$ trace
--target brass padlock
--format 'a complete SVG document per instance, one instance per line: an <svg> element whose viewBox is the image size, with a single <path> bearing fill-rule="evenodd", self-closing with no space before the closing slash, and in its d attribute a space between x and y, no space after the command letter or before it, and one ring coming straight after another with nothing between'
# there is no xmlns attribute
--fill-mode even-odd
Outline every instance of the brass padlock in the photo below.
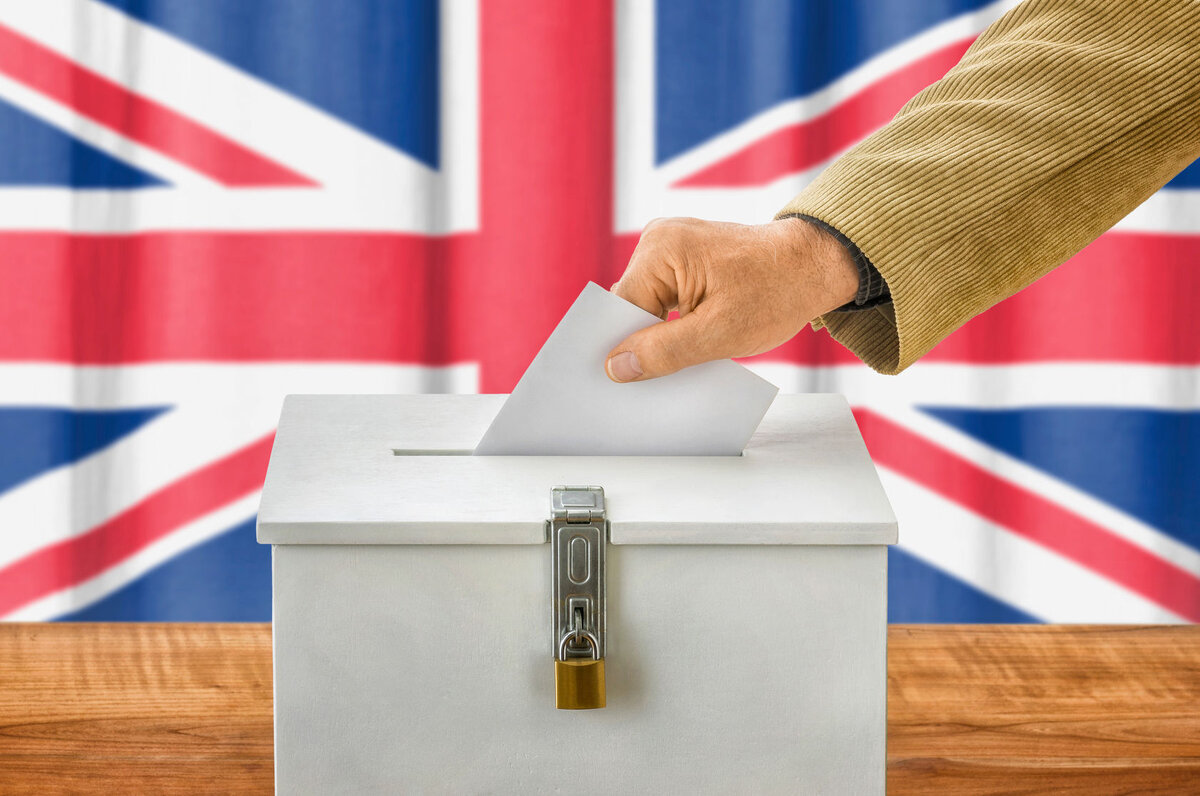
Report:
<svg viewBox="0 0 1200 796"><path fill-rule="evenodd" d="M592 658L566 658L566 645L575 633L565 633L559 645L559 653L555 663L556 708L572 710L605 708L606 704L605 662L599 655L599 645L591 633L584 632L579 634L588 642L592 651Z"/></svg>

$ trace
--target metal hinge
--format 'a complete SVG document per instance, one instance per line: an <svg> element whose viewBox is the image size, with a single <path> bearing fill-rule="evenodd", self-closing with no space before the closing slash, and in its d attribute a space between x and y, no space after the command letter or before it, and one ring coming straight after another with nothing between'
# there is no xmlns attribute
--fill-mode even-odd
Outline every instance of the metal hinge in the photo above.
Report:
<svg viewBox="0 0 1200 796"><path fill-rule="evenodd" d="M560 486L552 489L550 531L552 556L554 652L558 660L583 657L602 659L605 653L606 598L605 591L605 553L608 531L603 487L595 486Z"/></svg>

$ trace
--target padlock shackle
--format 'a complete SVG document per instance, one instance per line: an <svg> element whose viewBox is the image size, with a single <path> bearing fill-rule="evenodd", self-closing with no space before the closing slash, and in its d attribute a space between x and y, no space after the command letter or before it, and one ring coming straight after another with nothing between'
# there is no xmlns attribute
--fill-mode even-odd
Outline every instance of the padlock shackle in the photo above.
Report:
<svg viewBox="0 0 1200 796"><path fill-rule="evenodd" d="M592 651L592 656L593 660L600 660L599 645L597 638L593 633L587 630L574 630L563 635L559 642L557 653L558 660L567 660L567 655L566 651L568 642L577 635L582 636L588 643Z"/></svg>

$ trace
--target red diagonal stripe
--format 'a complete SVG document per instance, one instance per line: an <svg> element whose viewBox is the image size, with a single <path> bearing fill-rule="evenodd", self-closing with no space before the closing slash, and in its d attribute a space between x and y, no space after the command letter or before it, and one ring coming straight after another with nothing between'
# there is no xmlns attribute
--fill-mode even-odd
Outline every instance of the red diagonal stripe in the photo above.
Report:
<svg viewBox="0 0 1200 796"><path fill-rule="evenodd" d="M872 411L859 408L853 411L874 461L985 518L1126 587L1192 622L1200 622L1200 579L1186 571L1111 532L1106 528L1067 510L1036 493L1005 480Z"/></svg>
<svg viewBox="0 0 1200 796"><path fill-rule="evenodd" d="M86 117L196 170L229 187L315 186L313 181L154 101L133 93L116 83L76 64L56 52L0 24L0 72L66 105Z"/></svg>
<svg viewBox="0 0 1200 796"><path fill-rule="evenodd" d="M0 617L54 592L78 585L126 559L185 524L262 487L274 437L272 433L166 486L104 523L78 536L40 549L0 569Z"/></svg>
<svg viewBox="0 0 1200 796"><path fill-rule="evenodd" d="M809 169L852 145L885 124L919 91L939 79L960 60L974 37L949 45L881 78L819 117L778 130L699 172L677 182L673 187L704 188L729 187L754 187L768 184L782 177Z"/></svg>

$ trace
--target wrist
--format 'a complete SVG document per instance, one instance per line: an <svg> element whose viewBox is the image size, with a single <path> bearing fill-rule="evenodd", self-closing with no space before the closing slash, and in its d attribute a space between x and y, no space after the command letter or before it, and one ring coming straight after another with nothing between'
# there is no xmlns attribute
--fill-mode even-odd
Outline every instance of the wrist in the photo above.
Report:
<svg viewBox="0 0 1200 796"><path fill-rule="evenodd" d="M792 249L804 289L807 320L823 315L854 301L858 293L860 282L858 270L853 258L839 241L819 226L799 217L787 217L770 223L779 226L782 233L795 243Z"/></svg>

